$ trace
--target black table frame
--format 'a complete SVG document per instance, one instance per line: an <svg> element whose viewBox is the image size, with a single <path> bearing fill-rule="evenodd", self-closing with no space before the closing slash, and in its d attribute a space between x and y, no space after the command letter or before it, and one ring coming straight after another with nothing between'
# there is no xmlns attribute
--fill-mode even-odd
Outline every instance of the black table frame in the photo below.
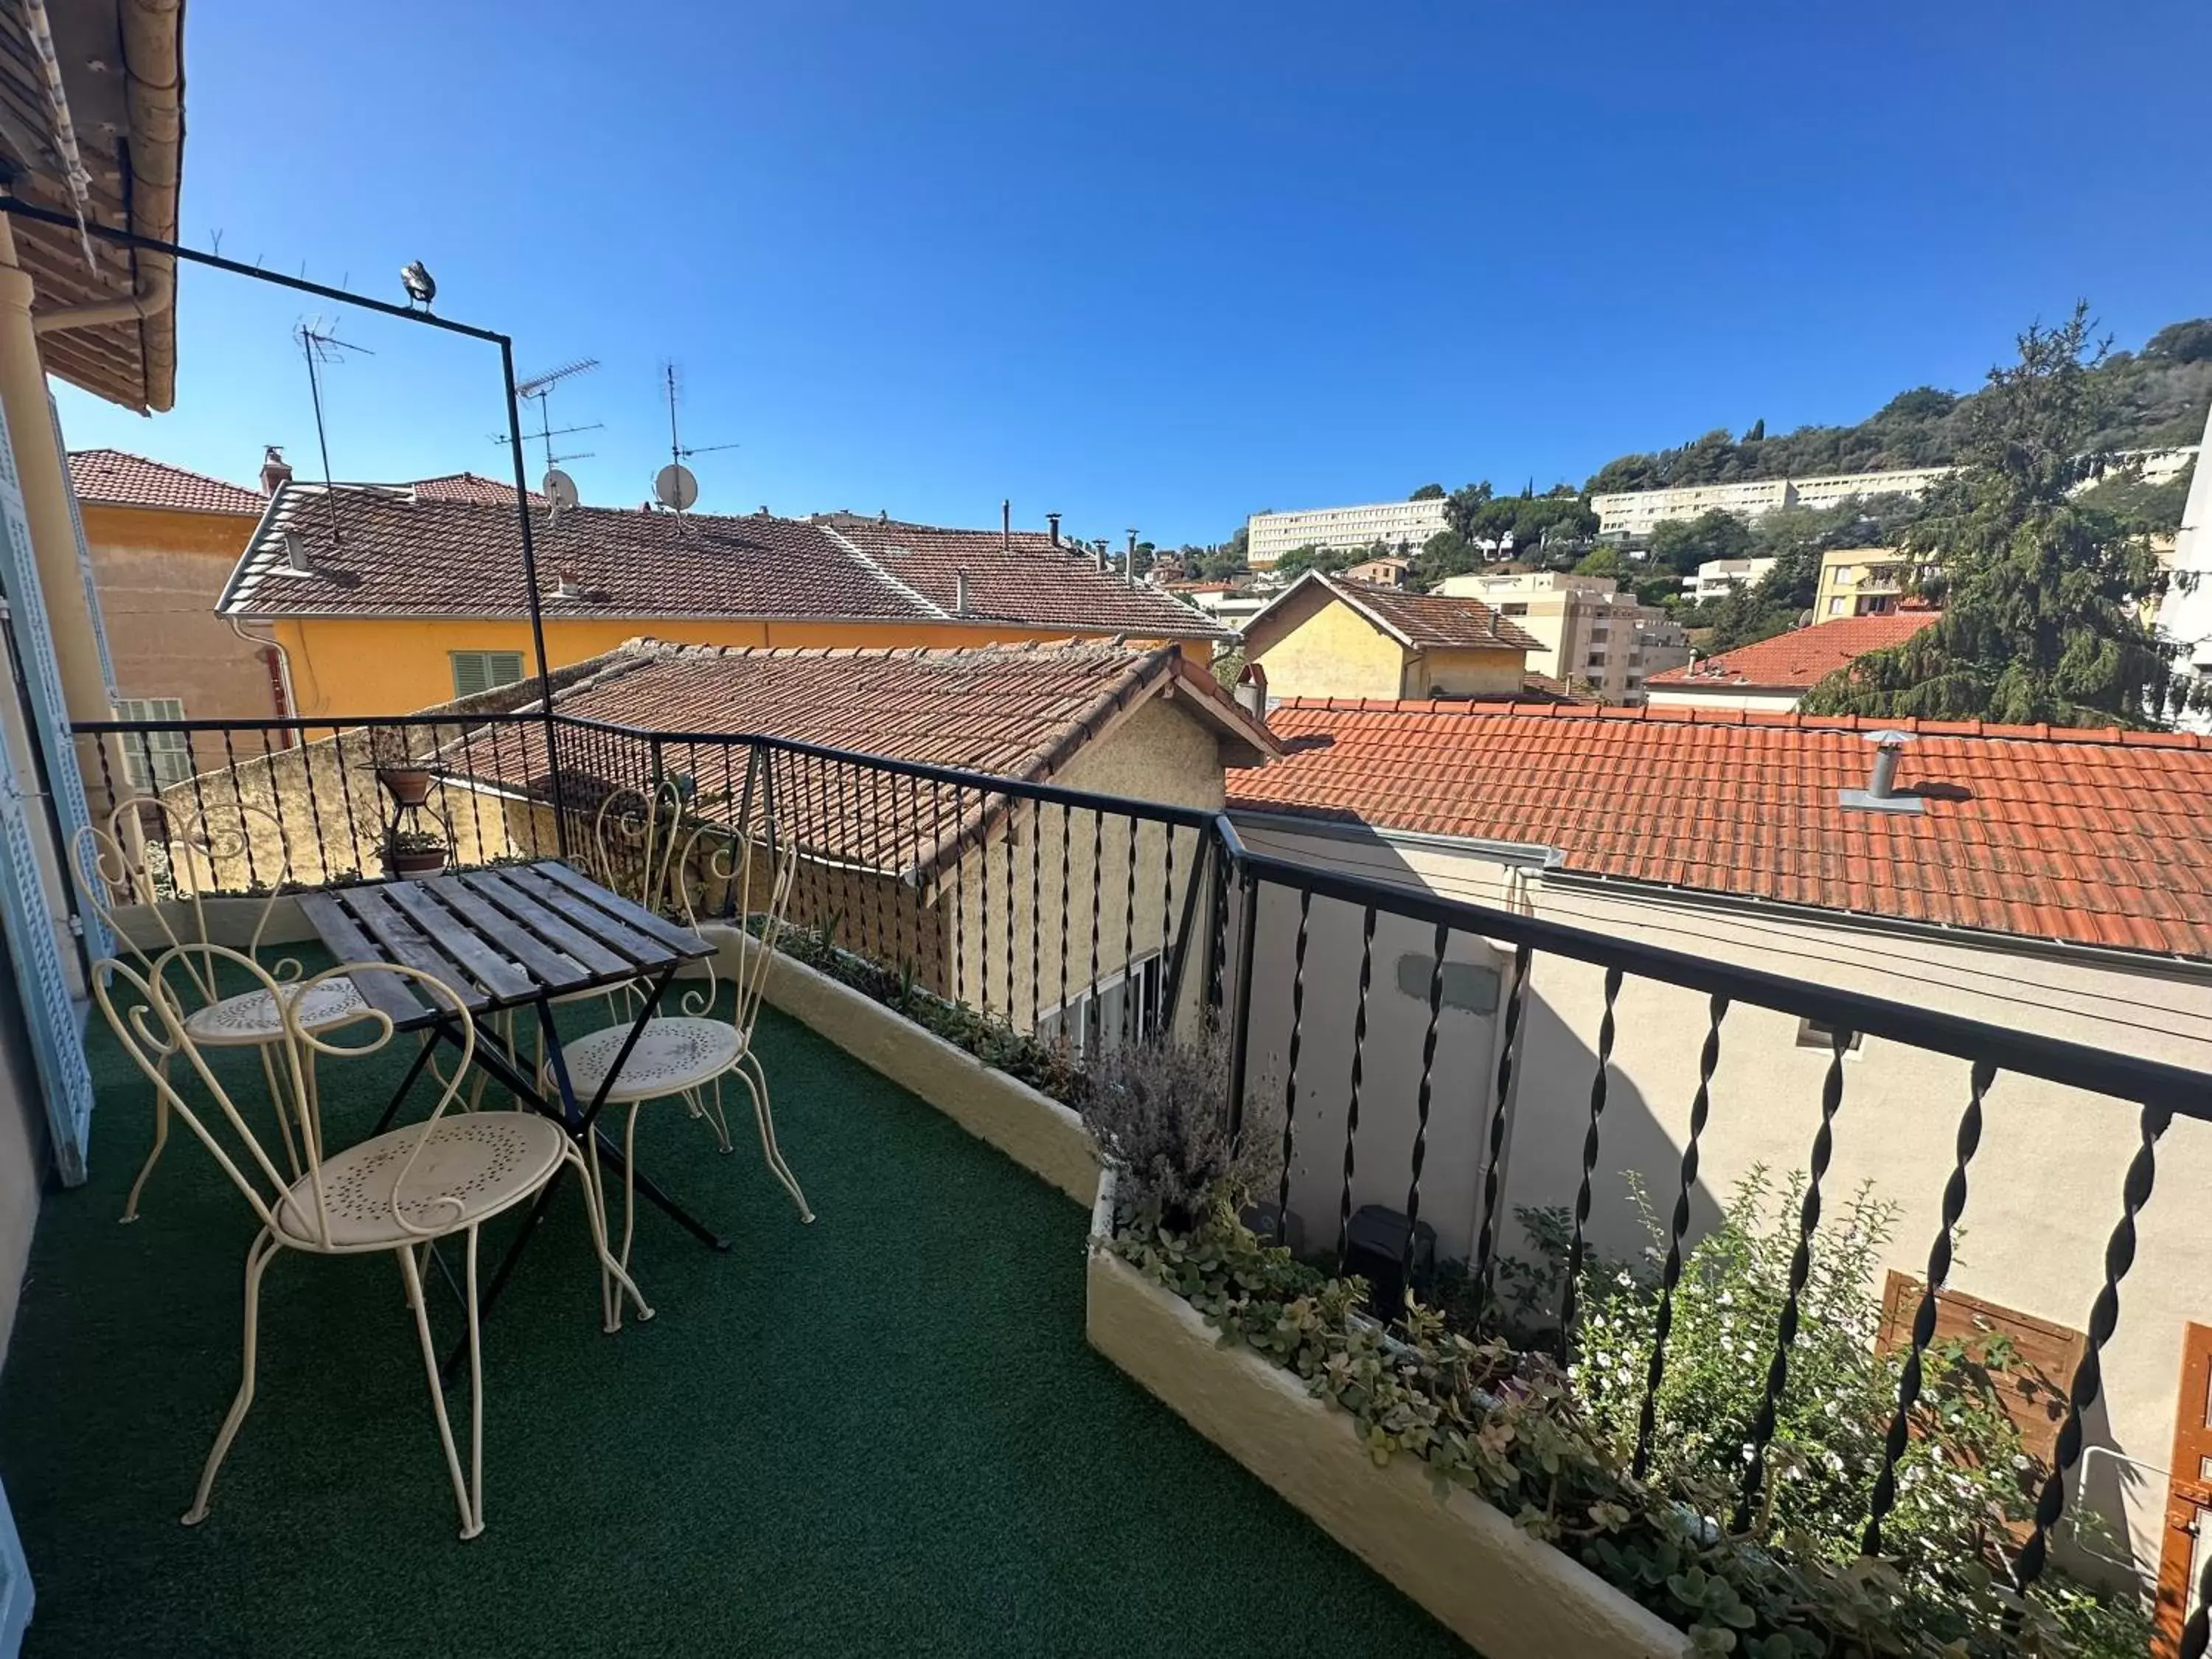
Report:
<svg viewBox="0 0 2212 1659"><path fill-rule="evenodd" d="M730 1242L686 1210L641 1170L629 1170L620 1148L597 1125L611 1090L680 968L713 954L714 946L553 860L453 876L396 880L301 896L301 912L339 960L389 959L434 974L460 995L471 1017L532 1006L555 1086L552 1097L498 1044L479 1030L473 1058L498 1085L561 1126L583 1152L596 1136L600 1157L630 1179L635 1190L708 1248L726 1252ZM617 1055L587 1105L579 1103L552 1009L555 996L642 983L644 1000ZM392 1018L395 1030L420 1031L427 1037L371 1133L388 1130L441 1042L461 1050L459 1019L398 975L363 974L355 977L364 1000ZM479 1318L495 1303L568 1172L565 1160L533 1201L482 1293ZM501 943L529 948L503 951L459 924L500 926ZM441 1371L449 1381L465 1356L465 1340L451 1350ZM431 1253L458 1297L466 1296L434 1250ZM586 918L552 908L564 902L579 905Z"/></svg>

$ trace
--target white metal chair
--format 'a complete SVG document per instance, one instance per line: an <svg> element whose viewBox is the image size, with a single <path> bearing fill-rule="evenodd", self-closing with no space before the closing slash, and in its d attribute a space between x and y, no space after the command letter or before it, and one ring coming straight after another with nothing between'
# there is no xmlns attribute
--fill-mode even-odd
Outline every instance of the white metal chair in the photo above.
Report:
<svg viewBox="0 0 2212 1659"><path fill-rule="evenodd" d="M752 1044L772 953L798 873L795 854L760 853L767 860L765 904L760 910L759 948L749 953L744 969L733 978L733 1012L727 1020L712 1015L712 981L703 1000L688 993L682 1016L659 1016L648 1020L606 1091L607 1104L625 1106L623 1240L617 1259L627 1269L634 1231L635 1134L640 1107L652 1099L680 1098L713 1125L722 1152L733 1150L721 1099L722 1079L733 1075L750 1096L766 1165L792 1195L804 1223L816 1218L776 1142L766 1075ZM563 1046L573 1087L581 1096L596 1096L630 1034L633 1021L623 1020ZM751 893L757 843L747 840L737 878L741 893ZM596 1137L591 1156L597 1163Z"/></svg>
<svg viewBox="0 0 2212 1659"><path fill-rule="evenodd" d="M102 823L82 825L71 846L71 860L79 889L112 933L149 975L154 960L126 932L114 904L118 891L143 907L162 936L153 948L179 955L195 1005L185 1020L188 1036L202 1048L253 1048L258 1054L293 1174L303 1171L282 1105L276 1060L290 1054L279 1005L295 1005L305 1030L324 1032L363 1018L369 1012L356 987L343 975L320 975L305 988L298 960L283 957L266 976L270 988L255 988L226 995L220 986L205 906L209 889L220 886L226 865L266 882L244 955L258 969L263 934L290 878L285 831L274 812L242 800L224 811L239 821L210 827L206 813L196 813L173 829L167 805L151 798L136 798L117 806ZM169 1127L167 1095L156 1088L155 1141L129 1193L122 1221L136 1221L142 1192L166 1146ZM181 938L172 919L179 903L189 908L191 938ZM302 1084L312 1103L316 1088L312 1048ZM175 902L163 902L156 872L175 894Z"/></svg>
<svg viewBox="0 0 2212 1659"><path fill-rule="evenodd" d="M260 1280L280 1249L328 1256L387 1252L395 1254L415 1320L438 1431L461 1517L460 1537L471 1539L483 1531L483 1387L478 1309L478 1234L483 1223L532 1199L569 1163L583 1180L605 1309L627 1292L645 1319L653 1312L607 1249L602 1202L584 1159L558 1123L532 1112L447 1114L475 1051L476 1027L455 992L429 974L397 964L356 963L305 980L295 995L280 997L278 984L248 956L214 945L208 954L255 978L283 1011L280 1042L290 1051L292 1089L279 1103L298 1139L305 1170L287 1174L269 1155L196 1040L173 978L185 950L167 951L145 975L112 957L95 965L93 990L126 1051L243 1194L262 1225L246 1254L241 1382L205 1462L185 1524L204 1521L215 1479L255 1396ZM426 1121L375 1135L336 1153L325 1146L319 1115L303 1083L308 1054L362 1056L384 1048L394 1031L391 1018L373 1008L363 1017L376 1027L370 1042L330 1043L301 1020L319 988L371 969L410 981L434 1005L450 1008L459 1033L460 1062ZM465 1285L471 1398L470 1459L465 1475L448 1418L422 1285L429 1246L456 1233L465 1235ZM172 1061L180 1057L198 1076L216 1109L204 1121L172 1084ZM126 1010L114 998L118 984L137 1000Z"/></svg>

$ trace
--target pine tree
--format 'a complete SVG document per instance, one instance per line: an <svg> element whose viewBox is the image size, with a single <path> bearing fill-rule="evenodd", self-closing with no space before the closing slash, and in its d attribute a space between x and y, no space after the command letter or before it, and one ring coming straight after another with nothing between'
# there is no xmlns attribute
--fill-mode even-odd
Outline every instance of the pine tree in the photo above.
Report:
<svg viewBox="0 0 2212 1659"><path fill-rule="evenodd" d="M2079 305L2066 324L2021 335L2019 362L1992 369L1987 393L1974 400L1960 471L1930 493L1928 512L1901 538L1922 596L1942 606L1938 620L1899 645L1865 655L1813 688L1802 706L1808 712L2071 726L2162 726L2181 685L2172 666L2176 651L2143 618L2166 580L2144 534L2074 496L2100 459L2084 452L2103 419L2103 380L2093 375L2110 342L2092 344L2087 305Z"/></svg>

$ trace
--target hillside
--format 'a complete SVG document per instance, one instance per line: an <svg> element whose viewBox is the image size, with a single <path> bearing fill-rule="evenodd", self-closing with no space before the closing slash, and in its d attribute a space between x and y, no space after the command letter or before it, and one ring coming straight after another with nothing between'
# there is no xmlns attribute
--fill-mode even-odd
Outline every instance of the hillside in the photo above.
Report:
<svg viewBox="0 0 2212 1659"><path fill-rule="evenodd" d="M1616 458L1599 469L1585 485L1589 491L1617 491L1948 464L1954 459L1968 410L1982 392L1960 395L1923 386L1900 393L1869 418L1852 426L1804 426L1778 436L1767 436L1761 419L1741 438L1718 428L1679 447ZM2191 444L2199 441L2212 395L2212 319L2198 319L2161 328L2136 352L2113 351L2094 370L2111 397L2110 416L2096 438L2097 448L2120 450Z"/></svg>

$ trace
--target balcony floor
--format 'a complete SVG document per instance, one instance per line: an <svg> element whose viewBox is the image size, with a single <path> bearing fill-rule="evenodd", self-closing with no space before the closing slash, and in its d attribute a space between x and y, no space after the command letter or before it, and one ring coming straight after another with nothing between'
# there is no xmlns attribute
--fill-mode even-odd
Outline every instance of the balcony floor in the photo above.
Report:
<svg viewBox="0 0 2212 1659"><path fill-rule="evenodd" d="M0 1467L38 1586L32 1655L779 1654L1462 1655L1453 1638L1092 1352L1083 1340L1083 1218L1074 1206L858 1062L770 1010L760 1036L785 1150L822 1218L803 1227L732 1111L738 1153L718 1158L706 1129L662 1102L640 1124L641 1161L736 1240L718 1257L643 1210L634 1265L660 1317L603 1336L580 1204L564 1193L486 1329L485 1535L461 1544L397 1271L388 1260L279 1259L264 1279L259 1394L198 1529L177 1522L237 1378L241 1263L253 1227L248 1209L179 1124L134 1226L116 1220L151 1128L147 1089L94 1014L94 1180L46 1199L0 1395ZM334 1143L372 1121L412 1042L368 1060L325 1063L325 1109ZM452 1299L433 1288L434 1319L455 1330ZM465 1449L466 1385L448 1395ZM595 1003L568 1011L584 1029L605 1018Z"/></svg>

